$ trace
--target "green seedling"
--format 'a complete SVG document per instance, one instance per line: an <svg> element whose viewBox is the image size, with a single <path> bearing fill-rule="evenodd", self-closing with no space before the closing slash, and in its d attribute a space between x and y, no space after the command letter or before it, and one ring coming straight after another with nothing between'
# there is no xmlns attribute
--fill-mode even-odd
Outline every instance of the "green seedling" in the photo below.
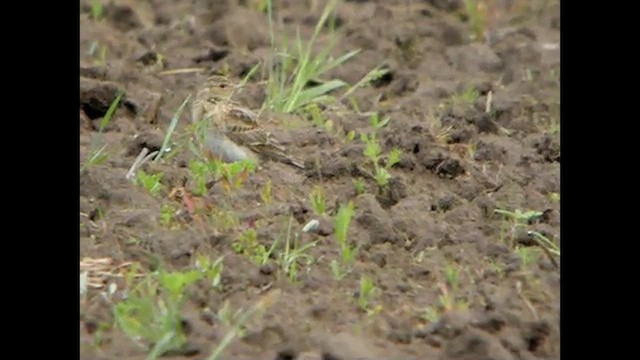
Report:
<svg viewBox="0 0 640 360"><path fill-rule="evenodd" d="M545 249L550 253L557 256L560 256L560 249L559 245L555 243L540 233L535 231L529 231L528 234L534 238L538 243L541 246Z"/></svg>
<svg viewBox="0 0 640 360"><path fill-rule="evenodd" d="M355 213L354 205L351 201L346 205L341 205L335 219L335 234L340 248L341 260L340 264L335 258L330 265L335 278L338 279L342 279L349 272L350 268L354 261L357 253L357 246L351 246L348 241L348 231L351 220Z"/></svg>
<svg viewBox="0 0 640 360"><path fill-rule="evenodd" d="M326 205L324 189L320 186L315 186L313 190L310 195L310 200L312 207L316 214L322 216L326 214Z"/></svg>
<svg viewBox="0 0 640 360"><path fill-rule="evenodd" d="M352 179L356 193L356 195L360 195L365 193L366 191L366 184L363 178L356 178L356 179Z"/></svg>
<svg viewBox="0 0 640 360"><path fill-rule="evenodd" d="M458 298L457 294L459 289L459 280L460 268L452 264L446 264L444 271L444 278L445 282L438 282L437 284L440 292L439 299L439 303L437 307L429 306L425 309L423 316L424 319L432 323L437 322L440 318L442 313L453 311L465 310L469 308L468 302L462 299Z"/></svg>
<svg viewBox="0 0 640 360"><path fill-rule="evenodd" d="M222 231L228 231L239 227L240 221L237 214L231 210L223 208L212 208L210 217L213 226L218 229Z"/></svg>
<svg viewBox="0 0 640 360"><path fill-rule="evenodd" d="M93 41L90 46L86 53L90 57L91 57L94 63L95 64L100 67L104 67L106 65L106 61L107 45L102 45L97 41Z"/></svg>
<svg viewBox="0 0 640 360"><path fill-rule="evenodd" d="M192 95L188 95L180 106L174 114L171 121L166 133L160 150L156 156L153 162L158 162L162 157L163 155L171 150L169 146L172 135L182 114L183 111L191 96Z"/></svg>
<svg viewBox="0 0 640 360"><path fill-rule="evenodd" d="M105 333L108 333L112 328L113 327L111 323L105 322L99 322L96 328L95 332L93 336L92 346L95 348L98 348L103 345L105 337Z"/></svg>
<svg viewBox="0 0 640 360"><path fill-rule="evenodd" d="M221 181L228 194L230 194L234 191L239 189L244 183L250 174L255 172L256 164L249 160L227 163L217 159L214 159L206 161L195 159L189 165L194 184L194 189L193 194L197 196L204 196L207 192L207 184L211 181Z"/></svg>
<svg viewBox="0 0 640 360"><path fill-rule="evenodd" d="M257 237L257 233L255 229L247 229L239 235L237 239L232 244L232 248L236 253L247 256L252 261L258 265L263 265L267 263L272 254L276 244L276 242L267 250L265 246L259 243Z"/></svg>
<svg viewBox="0 0 640 360"><path fill-rule="evenodd" d="M91 4L91 16L95 21L99 21L102 18L103 14L103 5L101 0L93 0Z"/></svg>
<svg viewBox="0 0 640 360"><path fill-rule="evenodd" d="M176 210L172 205L168 204L164 204L161 206L160 217L160 222L163 226L172 227L174 224L174 222Z"/></svg>
<svg viewBox="0 0 640 360"><path fill-rule="evenodd" d="M160 271L149 275L132 289L125 300L115 305L114 310L115 322L122 331L141 347L150 351L148 359L154 359L171 350L180 349L186 342L186 337L182 328L181 311L187 297L185 292L188 286L199 280L202 276L199 271L177 272Z"/></svg>
<svg viewBox="0 0 640 360"><path fill-rule="evenodd" d="M485 32L487 27L486 4L484 4L484 0L464 0L464 10L468 20L471 33L471 40L476 41L483 41L485 38Z"/></svg>
<svg viewBox="0 0 640 360"><path fill-rule="evenodd" d="M254 172L256 168L256 164L249 160L235 162L229 163L217 162L217 165L220 169L220 173L222 174L223 184L229 194L233 191L238 190L244 183L247 180L248 176Z"/></svg>
<svg viewBox="0 0 640 360"><path fill-rule="evenodd" d="M540 257L540 249L530 247L522 246L518 246L517 251L518 255L521 260L522 266L526 268L531 265L537 263Z"/></svg>
<svg viewBox="0 0 640 360"><path fill-rule="evenodd" d="M316 126L323 129L329 133L333 129L332 122L324 119L322 116L320 108L317 103L312 103L305 106L304 111L311 116L312 123Z"/></svg>
<svg viewBox="0 0 640 360"><path fill-rule="evenodd" d="M512 212L505 210L497 209L493 211L497 212L496 213L504 215L506 219L512 220L516 225L520 226L524 226L528 224L533 220L537 219L543 215L543 213L539 211L526 211L524 212L518 209Z"/></svg>
<svg viewBox="0 0 640 360"><path fill-rule="evenodd" d="M237 321L234 321L233 327L232 327L215 347L207 360L219 360L225 348L239 335L243 334L245 325L249 320L258 315L265 312L270 307L278 300L282 292L279 290L273 290L258 301L250 308L242 313L242 309L237 311Z"/></svg>
<svg viewBox="0 0 640 360"><path fill-rule="evenodd" d="M272 183L270 179L268 179L261 193L261 198L264 204L270 204L272 200Z"/></svg>
<svg viewBox="0 0 640 360"><path fill-rule="evenodd" d="M351 142L355 139L356 134L354 130L350 130L347 134L346 136L345 143L347 143L347 144Z"/></svg>
<svg viewBox="0 0 640 360"><path fill-rule="evenodd" d="M207 184L211 181L216 181L222 178L223 164L220 160L215 160L206 161L195 159L190 162L189 167L190 168L194 186L193 194L197 196L204 196L207 192Z"/></svg>
<svg viewBox="0 0 640 360"><path fill-rule="evenodd" d="M327 23L337 4L338 0L330 0L325 7L318 21L311 39L304 45L298 30L293 49L287 47L288 40L283 36L283 49L278 49L275 44L272 1L268 1L267 9L270 32L271 47L275 57L267 66L268 77L267 98L265 105L270 108L287 113L295 112L302 109L305 105L324 100L329 93L346 85L343 81L335 79L327 81L319 81L322 75L357 55L361 50L351 51L335 59L330 55L337 41L333 32L329 44L317 54L313 55L313 47L318 36ZM309 87L311 82L317 82L320 84Z"/></svg>
<svg viewBox="0 0 640 360"><path fill-rule="evenodd" d="M362 79L360 79L357 83L352 86L341 96L339 100L348 99L357 89L362 88L381 78L385 75L389 73L389 69L383 68L383 64L369 71ZM355 108L358 113L359 111L357 105ZM355 99L352 100L355 101Z"/></svg>
<svg viewBox="0 0 640 360"><path fill-rule="evenodd" d="M195 266L202 274L205 279L210 283L213 288L217 289L221 289L222 274L224 267L223 261L225 257L220 257L213 262L211 260L209 257L203 254L198 254L196 257L196 261Z"/></svg>
<svg viewBox="0 0 640 360"><path fill-rule="evenodd" d="M163 186L160 181L162 177L162 173L152 174L148 174L142 170L139 170L136 176L136 183L145 189L150 193L155 196L157 196L163 188Z"/></svg>
<svg viewBox="0 0 640 360"><path fill-rule="evenodd" d="M101 121L98 133L92 140L90 155L81 168L81 173L86 168L104 163L108 157L108 153L105 152L106 144L103 144L103 134L104 130L108 125L111 120L114 113L119 104L124 93L120 92L113 101Z"/></svg>
<svg viewBox="0 0 640 360"><path fill-rule="evenodd" d="M401 161L402 151L398 148L394 148L385 156L382 152L382 148L377 137L377 131L386 125L390 120L388 117L381 121L380 121L377 113L375 113L370 117L370 122L374 130L371 134L361 134L361 139L365 146L363 154L367 157L374 167L373 177L381 190L388 185L391 178L390 169ZM383 161L385 162L383 166Z"/></svg>
<svg viewBox="0 0 640 360"><path fill-rule="evenodd" d="M524 212L518 209L517 208L514 212L505 210L497 209L493 212L503 215L506 223L510 224L509 231L509 245L513 240L513 239L519 231L527 227L531 221L535 220L543 215L543 213L539 211L526 211ZM502 229L501 234L502 241L505 242L504 232L505 230L503 225Z"/></svg>
<svg viewBox="0 0 640 360"><path fill-rule="evenodd" d="M451 103L456 104L472 104L480 97L480 92L473 86L467 86L462 92L458 94L454 94L451 98Z"/></svg>
<svg viewBox="0 0 640 360"><path fill-rule="evenodd" d="M357 302L360 309L365 312L369 311L371 301L378 291L373 280L363 275L360 280L360 284Z"/></svg>
<svg viewBox="0 0 640 360"><path fill-rule="evenodd" d="M298 234L294 235L293 243L291 244L293 217L289 217L284 250L278 254L278 262L282 270L287 276L292 283L296 282L297 278L299 262L304 260L307 267L311 265L315 260L313 257L305 253L309 249L316 246L316 242L309 243L300 247Z"/></svg>
<svg viewBox="0 0 640 360"><path fill-rule="evenodd" d="M437 308L432 306L427 306L424 311L424 313L422 316L425 320L432 324L436 323L440 320L441 316L441 315Z"/></svg>

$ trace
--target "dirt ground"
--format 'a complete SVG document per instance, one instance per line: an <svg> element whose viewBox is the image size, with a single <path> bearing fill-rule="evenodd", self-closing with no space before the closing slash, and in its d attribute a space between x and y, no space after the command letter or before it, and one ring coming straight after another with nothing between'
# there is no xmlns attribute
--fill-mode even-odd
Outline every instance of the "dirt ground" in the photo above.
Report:
<svg viewBox="0 0 640 360"><path fill-rule="evenodd" d="M225 254L221 289L203 281L188 289L189 299L182 312L189 350L164 355L170 359L205 359L230 329L216 315L226 302L233 310L246 309L276 289L280 294L261 315L251 320L238 338L225 351L222 359L560 359L560 260L542 251L529 231L535 231L558 243L560 234L560 14L559 1L481 1L488 14L483 39L473 39L472 18L464 15L464 0L346 0L338 3L336 56L358 48L362 52L327 75L354 84L378 64L390 70L388 75L353 93L361 112L326 109L322 115L334 124L329 131L306 121L274 125L283 143L309 166L302 170L270 161L251 175L242 188L230 195L214 184L207 195L214 207L237 215L237 223L185 221L171 228L160 222L163 205L182 206L168 195L176 187L193 188L187 165L193 155L185 146L165 161L147 163L141 168L150 173L162 173L162 189L157 197L124 177L143 147L158 150L174 113L211 71L227 72L236 81L270 53L268 16L258 10L257 1L118 0L105 5L102 20L91 18L91 1L81 1L80 26L80 160L87 158L103 117L120 88L126 93L103 135L109 158L80 172L80 259L110 259L114 265L136 262L149 272L160 263L174 271L192 268L197 253L215 259ZM113 302L101 295L105 288L91 288L80 307L81 359L145 359L148 353L114 325ZM301 264L297 283L291 283L273 261L261 267L232 249L232 243L246 228L256 228L259 242L268 247L286 231L290 215L301 244L317 242L308 252L316 261L308 266ZM365 177L365 192L358 195L353 182L368 165L361 140L345 141L346 134L369 131L369 111L377 111L391 120L379 135L385 152L397 146L403 151L401 161L390 170L392 179L387 191L379 192L375 182ZM293 37L298 26L303 39L310 38L325 1L284 0L273 2L278 31ZM348 235L360 249L350 274L336 281L329 264L340 257L332 222L338 207L353 199L356 211ZM259 76L249 81L238 98L247 106L259 110L266 93ZM362 276L372 278L377 288L368 312L360 310L356 301ZM325 189L328 216L315 215L308 197L317 185ZM518 227L494 210L541 212ZM176 128L176 142L190 120L188 107ZM459 276L455 290L447 282L447 269L457 269ZM313 218L321 223L315 232L300 231ZM446 294L454 296L453 306L445 310L440 299ZM261 195L269 180L273 188L268 204ZM166 73L170 70L196 68L203 71Z"/></svg>

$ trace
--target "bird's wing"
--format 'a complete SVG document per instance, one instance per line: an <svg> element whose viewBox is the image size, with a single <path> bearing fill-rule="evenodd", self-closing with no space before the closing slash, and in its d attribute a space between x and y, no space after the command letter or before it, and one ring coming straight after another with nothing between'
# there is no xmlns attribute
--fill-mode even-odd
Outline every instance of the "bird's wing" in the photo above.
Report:
<svg viewBox="0 0 640 360"><path fill-rule="evenodd" d="M270 133L260 126L258 122L258 116L253 111L237 106L232 106L226 111L225 121L226 135L233 141L244 146L261 145L268 144L274 142Z"/></svg>
<svg viewBox="0 0 640 360"><path fill-rule="evenodd" d="M262 128L238 124L231 126L227 124L226 133L229 139L240 145L247 146L260 146L270 144L274 144L279 146L277 141L272 138L271 134Z"/></svg>
<svg viewBox="0 0 640 360"><path fill-rule="evenodd" d="M229 125L233 125L240 124L248 126L256 127L260 126L258 122L258 115L252 111L237 105L231 102L229 105L227 121Z"/></svg>

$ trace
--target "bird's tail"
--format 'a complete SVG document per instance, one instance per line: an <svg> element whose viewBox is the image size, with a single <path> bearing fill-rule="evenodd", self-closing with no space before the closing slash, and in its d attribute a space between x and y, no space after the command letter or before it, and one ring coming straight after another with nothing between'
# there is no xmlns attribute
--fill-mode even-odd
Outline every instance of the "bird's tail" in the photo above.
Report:
<svg viewBox="0 0 640 360"><path fill-rule="evenodd" d="M305 169L304 163L298 159L288 154L286 150L280 145L273 142L266 146L261 146L261 149L255 149L257 153L261 153L266 156L274 160L294 166L301 169Z"/></svg>
<svg viewBox="0 0 640 360"><path fill-rule="evenodd" d="M297 167L301 169L304 169L305 167L304 163L297 159L290 156L287 157L287 162L292 165Z"/></svg>

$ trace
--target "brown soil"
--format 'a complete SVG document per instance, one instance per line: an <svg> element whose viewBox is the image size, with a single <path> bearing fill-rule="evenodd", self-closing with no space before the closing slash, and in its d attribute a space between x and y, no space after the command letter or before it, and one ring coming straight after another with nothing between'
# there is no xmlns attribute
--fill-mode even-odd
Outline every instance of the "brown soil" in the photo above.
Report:
<svg viewBox="0 0 640 360"><path fill-rule="evenodd" d="M324 131L307 122L300 126L280 126L278 136L309 166L302 171L283 164L267 162L230 196L214 184L207 197L214 210L223 208L240 219L233 227L192 218L172 227L160 225L161 205L180 206L167 195L191 176L186 165L192 156L188 148L180 148L175 158L142 166L149 173L163 172L163 191L156 197L124 178L142 147L157 151L173 114L211 70L227 71L236 81L269 53L268 18L249 1L118 0L109 2L100 21L91 18L89 0L80 2L81 95L80 152L84 162L101 120L119 88L127 91L104 135L109 156L105 163L82 171L80 194L81 225L80 258L110 258L114 265L138 261L147 272L160 263L174 271L192 267L197 253L215 259L224 254L223 288L217 291L204 282L188 289L189 299L183 312L188 338L188 352L166 354L166 358L206 359L229 329L215 315L227 299L233 310L249 308L264 296L279 289L281 294L264 314L251 320L242 335L223 352L226 359L560 359L560 271L526 232L536 230L557 242L560 234L560 205L555 195L560 193L559 102L559 1L490 1L489 41L473 41L462 0L346 0L339 3L337 20L339 39L335 55L362 48L360 54L328 75L353 84L376 65L384 64L391 72L373 85L354 92L361 112L378 111L391 119L380 135L385 152L397 146L403 150L402 160L391 171L390 191L379 193L374 182L366 179L366 193L357 196L353 181L368 164L359 139L346 143L347 132L369 130L368 116L351 111L325 111L322 116L333 121L333 131ZM148 353L113 325L112 305L99 294L105 289L91 289L80 307L81 355L83 359L144 359ZM259 241L268 246L285 232L289 216L302 244L318 241L309 252L317 261L306 269L301 267L298 283L292 284L274 263L262 267L233 251L231 244L247 227L256 227ZM329 263L339 257L332 219L339 205L353 199L357 211L348 238L360 247L352 272L340 281L333 278ZM291 37L299 26L302 37L310 38L324 1L275 0L277 17ZM469 305L446 311L440 308L440 285L445 283L445 268L454 266L460 270L456 299ZM370 302L377 314L361 312L355 300L363 274L374 280L379 291ZM496 209L545 212L514 234ZM239 97L248 107L259 108L264 98L264 83L252 80ZM319 218L310 207L309 195L318 184L325 189L329 216ZM272 200L266 205L260 195L268 179L272 184ZM317 232L302 233L303 225L314 218L321 221ZM439 311L442 318L431 323L424 315L428 305ZM537 253L536 261L524 263L518 249ZM201 72L163 74L167 69L204 68ZM480 96L467 102L458 95L473 88ZM187 109L176 131L179 136L188 122ZM107 46L103 62L100 58L100 46ZM488 96L492 108L485 112Z"/></svg>

